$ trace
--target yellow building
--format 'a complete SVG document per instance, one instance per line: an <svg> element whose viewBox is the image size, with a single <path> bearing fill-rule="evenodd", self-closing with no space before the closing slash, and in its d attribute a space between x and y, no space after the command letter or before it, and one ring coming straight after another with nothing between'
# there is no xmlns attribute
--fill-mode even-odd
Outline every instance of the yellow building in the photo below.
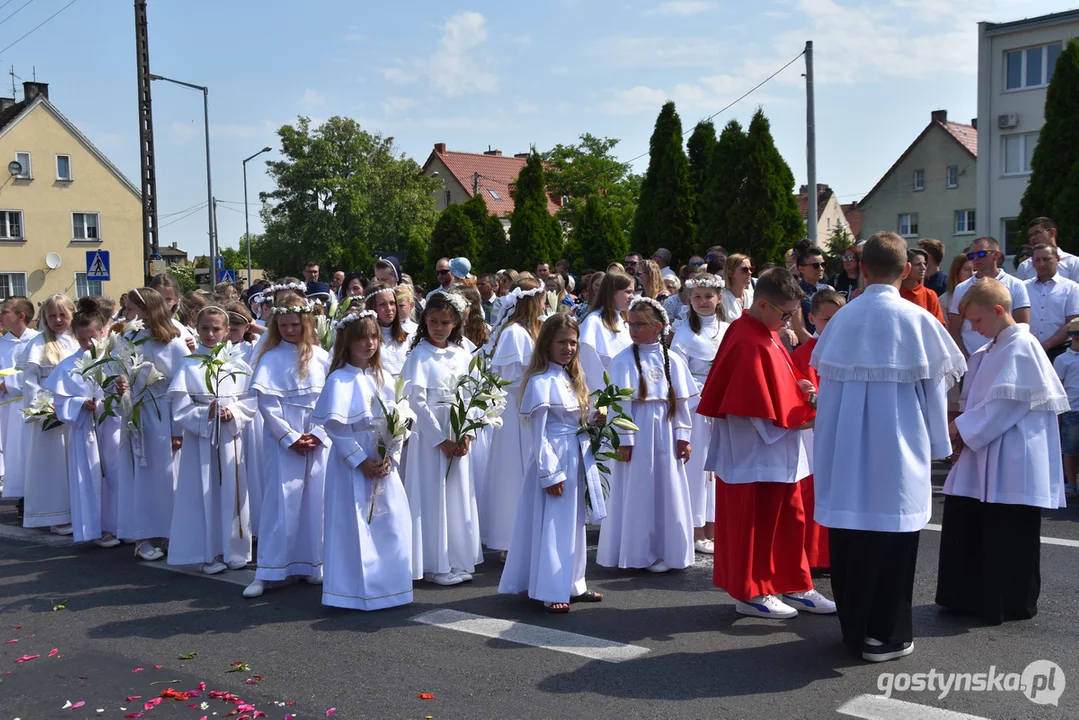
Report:
<svg viewBox="0 0 1079 720"><path fill-rule="evenodd" d="M118 299L121 293L143 283L142 206L140 191L49 101L47 83L25 82L22 102L0 97L0 219L0 298L23 294L38 303L52 293L63 293L74 299L83 295L101 294ZM109 251L111 280L103 282L87 281L87 251Z"/></svg>

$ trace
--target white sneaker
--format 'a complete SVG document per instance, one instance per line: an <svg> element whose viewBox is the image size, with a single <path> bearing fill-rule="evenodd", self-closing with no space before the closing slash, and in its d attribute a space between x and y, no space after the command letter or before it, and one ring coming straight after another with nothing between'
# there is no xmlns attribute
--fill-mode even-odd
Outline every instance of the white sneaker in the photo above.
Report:
<svg viewBox="0 0 1079 720"><path fill-rule="evenodd" d="M155 561L163 558L165 554L161 549L153 545L148 541L142 541L137 546L135 552L136 556L146 561Z"/></svg>
<svg viewBox="0 0 1079 720"><path fill-rule="evenodd" d="M746 602L736 601L736 612L743 615L776 619L789 619L798 615L798 610L785 604L776 595L766 595L753 598Z"/></svg>
<svg viewBox="0 0 1079 720"><path fill-rule="evenodd" d="M55 534L63 536L68 536L73 534L73 529L71 524L66 524L64 525L50 526L50 531Z"/></svg>
<svg viewBox="0 0 1079 720"><path fill-rule="evenodd" d="M701 554L714 555L714 542L706 539L700 539L695 541L694 546L696 552Z"/></svg>
<svg viewBox="0 0 1079 720"><path fill-rule="evenodd" d="M656 573L664 573L669 571L670 567L664 563L664 562L661 558L654 563L646 568L645 569L651 572Z"/></svg>
<svg viewBox="0 0 1079 720"><path fill-rule="evenodd" d="M438 585L449 586L459 584L463 582L462 578L450 572L445 573L439 573L431 576L430 581Z"/></svg>
<svg viewBox="0 0 1079 720"><path fill-rule="evenodd" d="M253 598L261 596L264 591L264 585L262 581L256 580L246 587L242 594L246 598Z"/></svg>
<svg viewBox="0 0 1079 720"><path fill-rule="evenodd" d="M121 541L113 535L107 535L93 542L98 546L104 548L112 548L120 545Z"/></svg>
<svg viewBox="0 0 1079 720"><path fill-rule="evenodd" d="M462 569L456 568L452 568L450 574L455 576L461 578L462 582L468 582L473 580L473 575L467 571Z"/></svg>
<svg viewBox="0 0 1079 720"><path fill-rule="evenodd" d="M216 560L212 563L204 564L201 569L204 574L211 575L220 573L226 570L227 566L223 562Z"/></svg>
<svg viewBox="0 0 1079 720"><path fill-rule="evenodd" d="M228 569L234 571L244 569L250 564L246 561L229 561L225 563Z"/></svg>
<svg viewBox="0 0 1079 720"><path fill-rule="evenodd" d="M797 593L788 593L784 594L784 599L790 602L792 606L804 611L815 614L832 614L836 613L836 604L813 589L809 591Z"/></svg>
<svg viewBox="0 0 1079 720"><path fill-rule="evenodd" d="M317 577L311 576L307 576L305 579L308 584L315 585L323 585L323 579L321 576Z"/></svg>

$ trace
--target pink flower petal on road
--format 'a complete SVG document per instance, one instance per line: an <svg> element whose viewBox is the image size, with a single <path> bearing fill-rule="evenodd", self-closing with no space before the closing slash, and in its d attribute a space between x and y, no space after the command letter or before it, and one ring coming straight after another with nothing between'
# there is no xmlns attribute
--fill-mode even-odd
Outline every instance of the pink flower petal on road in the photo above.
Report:
<svg viewBox="0 0 1079 720"><path fill-rule="evenodd" d="M52 657L56 656L59 652L58 648L54 648L49 652L48 657Z"/></svg>
<svg viewBox="0 0 1079 720"><path fill-rule="evenodd" d="M155 670L159 670L163 668L165 666L161 665L156 665L155 663L154 668Z"/></svg>
<svg viewBox="0 0 1079 720"><path fill-rule="evenodd" d="M78 701L72 705L72 709L80 708L81 707L85 705L85 701Z"/></svg>
<svg viewBox="0 0 1079 720"><path fill-rule="evenodd" d="M40 657L40 655L25 655L15 660L16 663L21 663L29 661L36 659Z"/></svg>
<svg viewBox="0 0 1079 720"><path fill-rule="evenodd" d="M140 667L138 667L132 670L133 673L139 673L143 671L144 669Z"/></svg>
<svg viewBox="0 0 1079 720"><path fill-rule="evenodd" d="M7 640L5 644L13 644L18 642L18 639L12 639L8 641Z"/></svg>
<svg viewBox="0 0 1079 720"><path fill-rule="evenodd" d="M325 716L328 717L335 714L337 710L335 709L337 708L330 708L325 712Z"/></svg>
<svg viewBox="0 0 1079 720"><path fill-rule="evenodd" d="M136 700L141 699L142 696L134 695L132 696L128 696L126 699L127 702L132 702Z"/></svg>

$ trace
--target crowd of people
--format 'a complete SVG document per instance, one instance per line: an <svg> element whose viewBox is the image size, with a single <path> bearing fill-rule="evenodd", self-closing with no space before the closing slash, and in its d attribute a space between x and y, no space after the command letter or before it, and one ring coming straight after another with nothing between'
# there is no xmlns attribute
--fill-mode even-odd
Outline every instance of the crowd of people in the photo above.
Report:
<svg viewBox="0 0 1079 720"><path fill-rule="evenodd" d="M870 662L899 658L914 650L911 605L919 536L931 513L931 461L949 458L937 603L992 623L1032 617L1038 609L1040 511L1062 506L1079 462L1079 299L1079 260L1057 248L1053 221L1041 217L1029 228L1033 257L1008 276L996 239L980 237L945 270L942 243L924 239L914 248L887 231L843 250L831 279L822 250L804 242L788 252L784 269L714 246L676 270L663 247L647 259L635 251L605 268L575 275L566 262L474 275L468 258L443 258L434 266L438 286L425 293L388 257L366 274L337 272L324 284L313 260L299 277L251 287L241 299L230 286L184 294L168 274L119 298L50 296L36 308L26 297L8 297L0 307L0 438L4 497L18 498L22 523L108 548L129 542L140 560L199 566L209 575L257 565L245 598L296 577L321 586L323 604L371 611L409 603L417 580L448 587L471 581L486 548L501 555L500 593L526 593L551 613L568 613L572 603L604 600L586 585L586 526L599 524L597 565L661 573L689 567L698 553L713 556L714 583L732 596L739 614L776 619L838 612L843 640ZM830 573L834 602L813 588L814 570Z"/></svg>

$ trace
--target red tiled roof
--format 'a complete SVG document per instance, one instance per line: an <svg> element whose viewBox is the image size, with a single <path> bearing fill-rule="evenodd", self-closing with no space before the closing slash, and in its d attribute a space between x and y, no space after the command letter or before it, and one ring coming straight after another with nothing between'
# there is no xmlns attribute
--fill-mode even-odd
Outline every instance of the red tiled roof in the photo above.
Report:
<svg viewBox="0 0 1079 720"><path fill-rule="evenodd" d="M424 165L425 171L435 157L439 158L470 197L473 196L473 184L475 173L479 173L478 187L487 205L489 213L497 217L505 217L511 214L514 208L510 187L526 164L526 159L518 157L449 151L437 146ZM548 195L548 211L552 216L559 210L558 206Z"/></svg>
<svg viewBox="0 0 1079 720"><path fill-rule="evenodd" d="M955 123L950 121L943 124L946 130L967 149L970 153L976 157L978 152L977 129L970 125Z"/></svg>
<svg viewBox="0 0 1079 720"><path fill-rule="evenodd" d="M862 229L862 217L860 208L856 201L846 205L841 205L845 217L848 224L851 235L858 239Z"/></svg>
<svg viewBox="0 0 1079 720"><path fill-rule="evenodd" d="M943 122L934 118L908 147L868 193L862 198L861 202L865 202L881 185L929 132L935 128L941 128L954 140L975 158L977 157L977 130L972 126L947 121Z"/></svg>
<svg viewBox="0 0 1079 720"><path fill-rule="evenodd" d="M833 194L833 190L827 185L818 183L817 188L817 215L818 219L821 217L828 202ZM804 220L808 217L808 192L802 192L796 195L799 211ZM804 190L807 186L802 186Z"/></svg>

